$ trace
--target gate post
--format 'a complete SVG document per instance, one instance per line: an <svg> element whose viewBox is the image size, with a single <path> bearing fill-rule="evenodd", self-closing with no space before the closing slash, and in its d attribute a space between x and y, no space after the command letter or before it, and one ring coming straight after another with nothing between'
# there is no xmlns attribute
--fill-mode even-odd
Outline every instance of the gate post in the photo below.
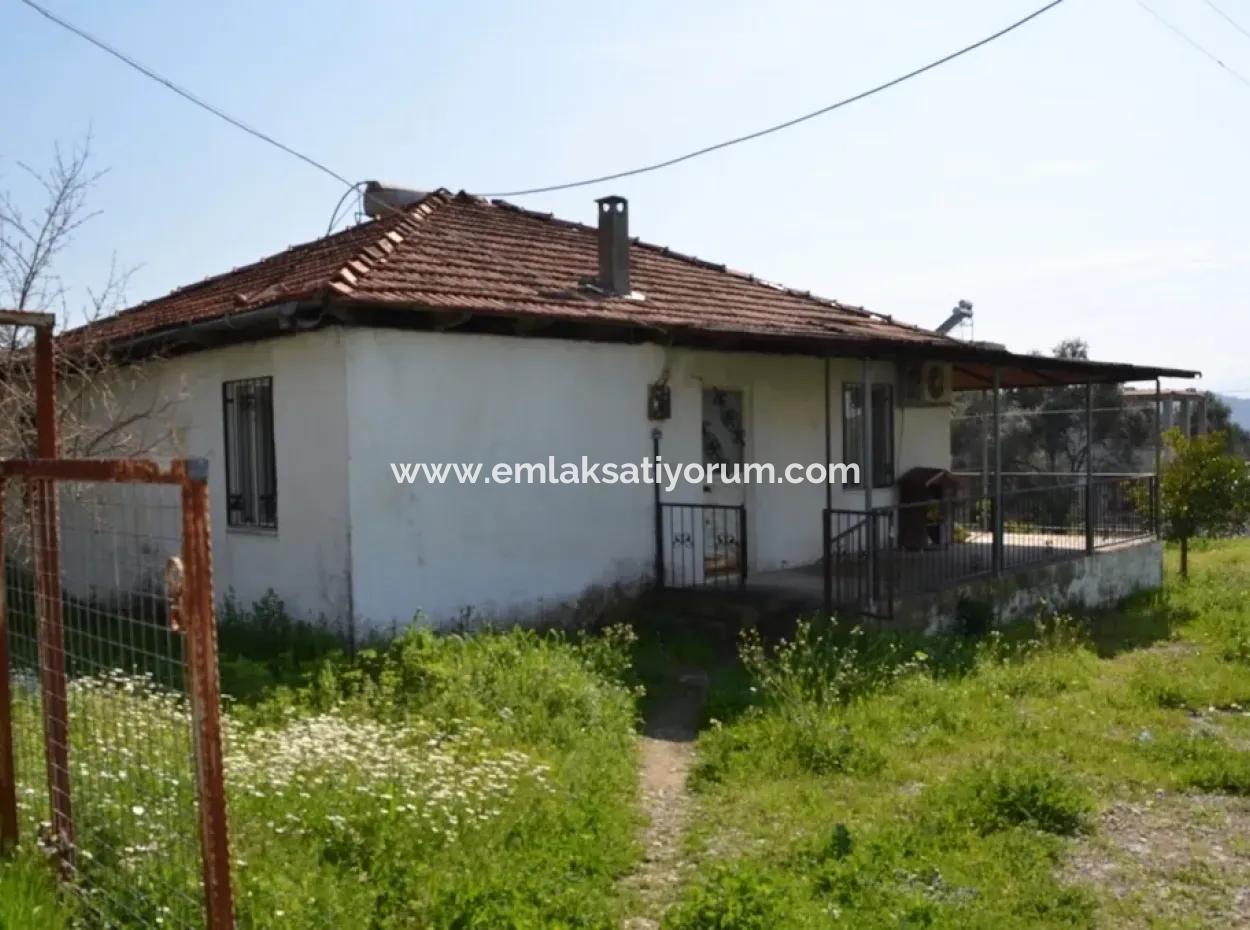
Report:
<svg viewBox="0 0 1250 930"><path fill-rule="evenodd" d="M661 431L658 427L652 429L653 457L656 470L653 488L655 553L654 558L654 570L657 589L663 589L666 583L665 574L665 564L663 550L663 511L661 495L660 458L660 443L662 435Z"/></svg>
<svg viewBox="0 0 1250 930"><path fill-rule="evenodd" d="M186 629L185 660L192 719L207 930L231 930L235 927L225 800L224 763L221 742L220 693L217 659L216 622L212 588L211 543L208 506L207 463L201 459L188 463L188 473L182 482L182 542L184 571L182 621Z"/></svg>
<svg viewBox="0 0 1250 930"><path fill-rule="evenodd" d="M832 514L830 508L825 508L822 512L822 562L823 590L822 595L823 619L828 620L833 616L833 587L831 526Z"/></svg>
<svg viewBox="0 0 1250 930"><path fill-rule="evenodd" d="M69 733L65 654L65 637L61 584L60 539L56 481L49 478L36 479L27 482L31 516L36 582L37 619L49 789L52 811L52 836L58 848L63 869L73 869L74 829L69 762ZM55 349L51 325L37 325L34 338L37 454L41 460L55 460L59 455L57 433Z"/></svg>
<svg viewBox="0 0 1250 930"><path fill-rule="evenodd" d="M5 513L7 482L4 476L0 474L0 858L11 854L17 846L19 834L16 800L16 768L12 730L13 725L11 693L7 606L7 581L5 539Z"/></svg>

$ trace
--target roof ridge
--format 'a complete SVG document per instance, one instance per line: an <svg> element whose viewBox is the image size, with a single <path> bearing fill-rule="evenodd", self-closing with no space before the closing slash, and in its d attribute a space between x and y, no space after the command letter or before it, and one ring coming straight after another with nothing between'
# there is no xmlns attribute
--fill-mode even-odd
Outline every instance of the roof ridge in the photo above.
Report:
<svg viewBox="0 0 1250 930"><path fill-rule="evenodd" d="M398 246L403 243L406 234L433 213L436 208L450 201L452 196L446 188L438 188L422 197L419 201L395 212L396 222L378 239L365 245L336 271L331 274L326 286L346 296L353 292L358 281L389 260Z"/></svg>
<svg viewBox="0 0 1250 930"><path fill-rule="evenodd" d="M829 308L925 333L941 336L933 331L918 325L897 321L891 315L869 310L864 307L847 304L834 298L823 297L810 291L789 287L741 270L730 268L727 264L718 263L635 237L631 237L631 244L692 265L730 275L796 297L813 301ZM549 223L592 233L597 232L596 228L587 224L558 217L554 213L535 211L500 198L489 199L468 195L464 191L460 193L488 206L493 206Z"/></svg>

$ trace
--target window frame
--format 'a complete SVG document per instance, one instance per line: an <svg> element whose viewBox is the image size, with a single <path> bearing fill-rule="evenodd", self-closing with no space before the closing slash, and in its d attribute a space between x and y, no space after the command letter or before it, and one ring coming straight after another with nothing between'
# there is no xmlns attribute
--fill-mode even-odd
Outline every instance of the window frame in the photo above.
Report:
<svg viewBox="0 0 1250 930"><path fill-rule="evenodd" d="M880 424L874 422L872 434L873 448L873 467L872 486L874 490L893 487L896 480L895 387L892 381L877 381L869 384L873 397L873 413L875 421L880 408L885 421L883 430L877 428ZM852 460L852 442L857 444L862 434L857 422L863 415L862 397L855 420L856 426L854 440L851 434L852 417L847 413L851 406L851 395L862 392L863 382L842 382L841 406L843 463L850 464ZM859 482L847 482L852 487L863 488L862 476ZM884 395L885 403L879 402L879 395ZM863 461L854 462L862 469ZM879 450L889 454L879 455Z"/></svg>
<svg viewBox="0 0 1250 930"><path fill-rule="evenodd" d="M276 446L272 375L222 381L223 444L224 453L226 524L229 530L276 533L278 529L278 494L276 470ZM250 416L236 405L251 397L252 404Z"/></svg>

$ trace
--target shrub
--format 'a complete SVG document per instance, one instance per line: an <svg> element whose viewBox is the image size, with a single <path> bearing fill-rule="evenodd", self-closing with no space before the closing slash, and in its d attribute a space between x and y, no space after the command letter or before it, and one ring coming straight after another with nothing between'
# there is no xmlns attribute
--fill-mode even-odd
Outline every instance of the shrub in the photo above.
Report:
<svg viewBox="0 0 1250 930"><path fill-rule="evenodd" d="M325 625L292 619L287 612L285 603L270 589L249 607L240 606L232 591L227 594L220 615L218 631L218 648L221 659L223 691L237 700L252 701L265 696L274 685L302 685L319 662L329 657L341 654L343 645L339 637Z"/></svg>
<svg viewBox="0 0 1250 930"><path fill-rule="evenodd" d="M793 881L754 863L744 861L728 866L718 867L701 881L688 887L679 901L666 915L662 925L665 930L779 930L783 928L800 928L809 924L810 904L800 887Z"/></svg>
<svg viewBox="0 0 1250 930"><path fill-rule="evenodd" d="M1029 763L994 763L975 766L956 776L954 780L934 792L932 809L940 819L950 819L968 826L983 835L1014 827L1026 827L1057 835L1072 836L1088 828L1091 804L1085 793L1068 779L1041 764Z"/></svg>
<svg viewBox="0 0 1250 930"><path fill-rule="evenodd" d="M828 708L842 705L885 688L907 674L924 669L928 656L898 638L879 636L869 639L861 626L844 631L833 621L818 623L799 621L792 640L782 640L770 651L755 630L744 631L740 648L740 656L763 701L772 705L805 704Z"/></svg>
<svg viewBox="0 0 1250 930"><path fill-rule="evenodd" d="M1143 659L1131 674L1129 685L1133 692L1147 704L1164 708L1176 709L1188 706L1186 689L1177 675L1176 665L1155 657L1151 656Z"/></svg>
<svg viewBox="0 0 1250 930"><path fill-rule="evenodd" d="M523 629L442 635L414 625L385 648L362 650L354 659L333 655L320 664L306 688L282 692L258 712L270 716L286 712L290 704L305 712L326 713L341 707L389 720L424 719L471 720L511 740L565 749L585 741L587 733L607 733L622 746L632 737L634 691L619 678L605 676L604 670L624 676L628 670L632 634L626 628L610 627L597 639Z"/></svg>
<svg viewBox="0 0 1250 930"><path fill-rule="evenodd" d="M852 772L865 774L877 771L883 763L882 757L858 734L831 710L806 702L769 713L754 707L731 726L715 726L701 735L698 758L691 779L695 786L723 782L734 774L767 773L771 776L800 774L827 775Z"/></svg>
<svg viewBox="0 0 1250 930"><path fill-rule="evenodd" d="M956 609L956 619L959 632L966 636L975 637L981 637L987 635L994 627L994 610L993 605L990 601L967 598L961 598Z"/></svg>
<svg viewBox="0 0 1250 930"><path fill-rule="evenodd" d="M1245 795L1250 794L1250 752L1234 748L1212 733L1163 734L1143 744L1144 751L1153 758L1168 765L1178 787Z"/></svg>
<svg viewBox="0 0 1250 930"><path fill-rule="evenodd" d="M1228 610L1214 611L1205 618L1207 628L1221 658L1226 661L1250 665L1250 614L1243 601L1238 610ZM1250 601L1250 594L1243 593Z"/></svg>

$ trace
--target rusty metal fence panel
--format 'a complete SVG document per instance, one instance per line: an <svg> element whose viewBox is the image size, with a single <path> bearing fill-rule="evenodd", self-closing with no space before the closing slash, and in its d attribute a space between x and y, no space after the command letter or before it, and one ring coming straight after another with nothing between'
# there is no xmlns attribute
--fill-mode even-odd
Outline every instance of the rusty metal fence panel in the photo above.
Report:
<svg viewBox="0 0 1250 930"><path fill-rule="evenodd" d="M35 845L52 860L94 926L227 929L234 926L226 822L206 483L197 463L177 462L163 468L150 462L46 461L0 463L0 558L5 570L0 599L0 842Z"/></svg>

